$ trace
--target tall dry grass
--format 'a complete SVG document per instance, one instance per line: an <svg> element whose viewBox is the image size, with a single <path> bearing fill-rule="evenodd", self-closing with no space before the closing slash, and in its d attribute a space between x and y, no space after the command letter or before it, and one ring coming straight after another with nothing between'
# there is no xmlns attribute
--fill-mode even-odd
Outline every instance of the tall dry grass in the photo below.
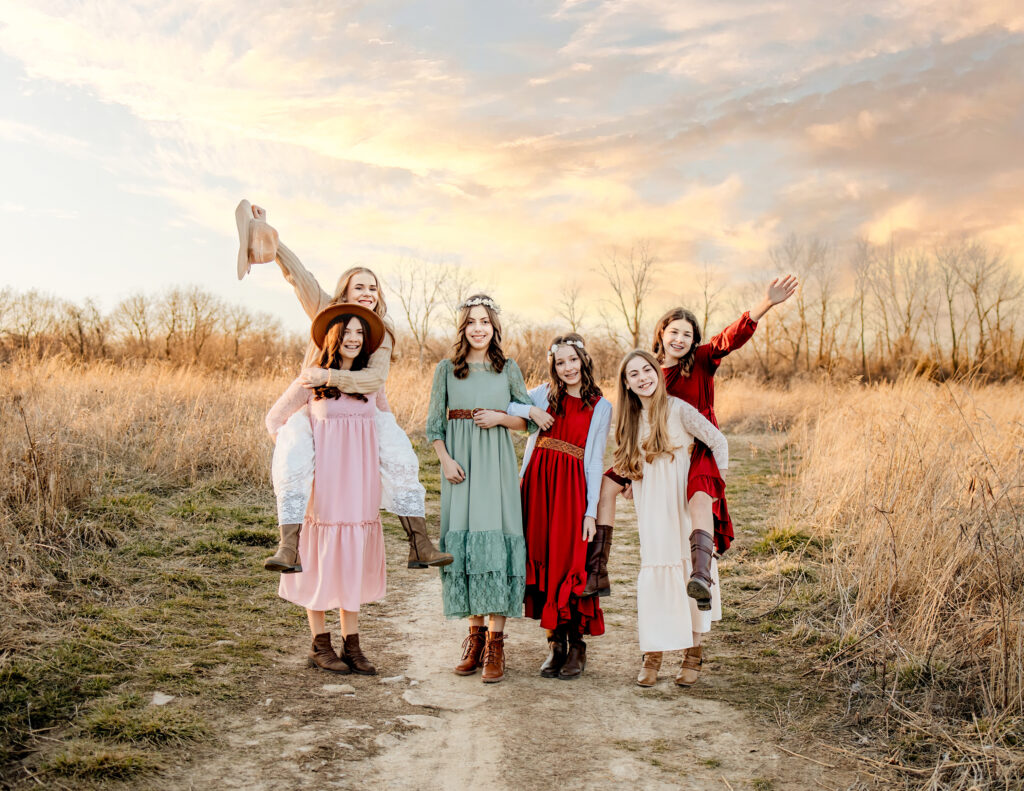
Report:
<svg viewBox="0 0 1024 791"><path fill-rule="evenodd" d="M792 436L801 458L797 482L784 500L778 516L780 531L809 530L826 548L821 581L827 605L817 611L820 626L841 638L828 662L831 669L851 671L875 684L894 755L909 764L927 762L926 742L932 746L933 769L916 769L932 788L1000 787L1024 771L1021 747L1024 733L1024 388L1020 384L982 387L939 385L914 380L888 385L830 389L799 420Z"/></svg>

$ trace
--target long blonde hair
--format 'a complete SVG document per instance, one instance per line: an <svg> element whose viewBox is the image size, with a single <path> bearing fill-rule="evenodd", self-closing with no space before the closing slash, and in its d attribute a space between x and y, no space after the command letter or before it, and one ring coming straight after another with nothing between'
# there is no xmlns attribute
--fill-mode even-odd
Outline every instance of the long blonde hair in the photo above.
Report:
<svg viewBox="0 0 1024 791"><path fill-rule="evenodd" d="M617 411L615 432L616 448L614 456L614 470L620 475L635 481L643 478L643 463L650 463L663 454L671 455L677 448L671 444L668 429L668 417L669 399L659 364L652 354L640 349L634 349L625 356L620 364L617 388ZM635 357L641 357L653 367L658 377L656 388L646 411L649 429L647 437L640 444L641 420L645 411L639 396L627 387L626 380L626 367Z"/></svg>
<svg viewBox="0 0 1024 791"><path fill-rule="evenodd" d="M373 277L377 286L377 303L373 311L382 319L386 330L394 343L395 335L392 323L387 317L387 308L380 279L371 269L361 266L354 266L344 271L339 278L332 300L331 304L335 304L350 301L347 292L351 280L356 274L365 273ZM396 350L392 349L392 360L397 359Z"/></svg>

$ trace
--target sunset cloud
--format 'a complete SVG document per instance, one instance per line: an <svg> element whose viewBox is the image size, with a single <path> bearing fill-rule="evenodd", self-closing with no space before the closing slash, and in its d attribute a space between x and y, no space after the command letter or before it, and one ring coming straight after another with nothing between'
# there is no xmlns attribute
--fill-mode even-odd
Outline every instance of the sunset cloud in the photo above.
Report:
<svg viewBox="0 0 1024 791"><path fill-rule="evenodd" d="M20 260L38 256L44 264L14 282L54 290L202 281L236 299L240 293L231 281L232 207L243 194L266 203L287 241L327 279L355 259L386 272L408 257L458 262L507 293L504 302L523 314L549 315L563 279L580 279L595 300L604 292L591 273L610 249L648 239L670 272L665 289L704 263L744 277L764 266L768 248L792 231L843 241L857 235L925 241L956 228L1013 247L1024 239L1024 13L1015 2L881 2L840 9L809 2L570 1L550 4L544 14L470 2L366 4L171 3L0 2L0 80L14 100L0 114L0 141L10 166L7 205L66 218L68 232L100 250L119 227L118 255L97 255L90 267L122 267L99 280L60 275L73 247L3 213ZM261 270L246 292L268 309L281 299L280 283Z"/></svg>

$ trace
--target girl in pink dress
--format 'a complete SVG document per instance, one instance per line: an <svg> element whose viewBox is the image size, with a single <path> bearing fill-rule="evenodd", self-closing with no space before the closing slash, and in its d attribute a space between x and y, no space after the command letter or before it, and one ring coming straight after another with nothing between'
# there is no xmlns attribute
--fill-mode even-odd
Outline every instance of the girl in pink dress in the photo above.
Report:
<svg viewBox="0 0 1024 791"><path fill-rule="evenodd" d="M361 605L382 598L386 590L385 551L380 517L381 491L376 424L374 418L377 407L386 408L382 390L370 396L342 393L338 388L325 385L309 391L298 377L270 410L265 422L272 437L302 406L308 406L314 443L315 467L312 492L303 522L299 542L302 571L280 576L279 596L305 608L313 640L308 665L337 673L376 674L376 670L359 649L358 614ZM330 306L315 316L311 334L320 352L319 367L355 371L365 367L372 352L381 344L385 329L378 315L360 305L343 303ZM340 656L332 649L325 611L339 609L344 648Z"/></svg>

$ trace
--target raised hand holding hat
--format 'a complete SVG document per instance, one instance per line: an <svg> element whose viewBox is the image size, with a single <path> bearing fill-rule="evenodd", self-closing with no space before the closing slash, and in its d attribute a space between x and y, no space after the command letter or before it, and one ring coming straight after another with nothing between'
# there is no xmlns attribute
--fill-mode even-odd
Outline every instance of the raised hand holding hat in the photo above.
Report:
<svg viewBox="0 0 1024 791"><path fill-rule="evenodd" d="M248 273L253 263L268 263L276 259L278 244L278 232L266 222L266 212L243 198L236 208L235 215L239 239L239 249L237 259L237 273L239 281Z"/></svg>

